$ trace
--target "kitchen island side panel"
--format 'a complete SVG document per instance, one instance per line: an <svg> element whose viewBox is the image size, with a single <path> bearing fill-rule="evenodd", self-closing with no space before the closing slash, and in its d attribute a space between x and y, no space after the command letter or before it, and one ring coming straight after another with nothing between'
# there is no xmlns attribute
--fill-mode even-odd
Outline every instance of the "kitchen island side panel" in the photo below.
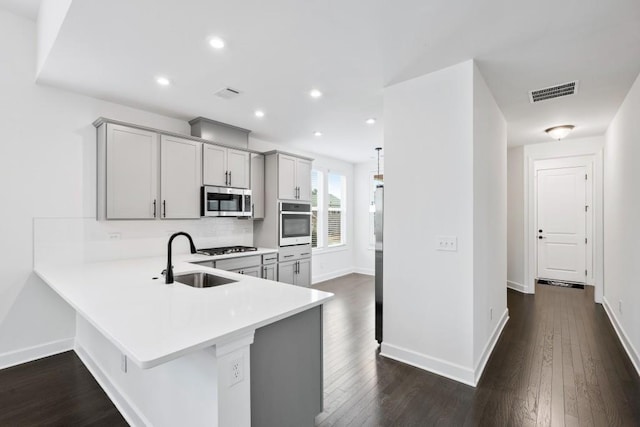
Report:
<svg viewBox="0 0 640 427"><path fill-rule="evenodd" d="M322 335L322 306L318 306L298 314L256 330L251 348L251 427L314 426L315 416L323 411L323 358Z"/></svg>

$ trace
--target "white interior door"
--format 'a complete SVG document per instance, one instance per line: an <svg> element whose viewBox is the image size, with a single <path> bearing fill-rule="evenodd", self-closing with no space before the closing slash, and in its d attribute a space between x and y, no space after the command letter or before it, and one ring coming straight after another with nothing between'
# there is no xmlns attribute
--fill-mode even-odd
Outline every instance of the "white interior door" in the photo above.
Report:
<svg viewBox="0 0 640 427"><path fill-rule="evenodd" d="M586 276L586 179L586 168L584 166L542 170L537 171L537 251L538 257L537 278L546 279L584 283Z"/></svg>

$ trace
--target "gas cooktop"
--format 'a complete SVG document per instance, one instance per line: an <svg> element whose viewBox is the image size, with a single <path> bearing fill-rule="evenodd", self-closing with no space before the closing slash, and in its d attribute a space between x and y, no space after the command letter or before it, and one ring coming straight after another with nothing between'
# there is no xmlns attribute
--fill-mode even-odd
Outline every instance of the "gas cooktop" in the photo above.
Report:
<svg viewBox="0 0 640 427"><path fill-rule="evenodd" d="M196 252L203 254L209 255L210 256L221 255L246 252L255 251L258 249L256 247L238 246L230 246L228 247L210 248L200 249Z"/></svg>

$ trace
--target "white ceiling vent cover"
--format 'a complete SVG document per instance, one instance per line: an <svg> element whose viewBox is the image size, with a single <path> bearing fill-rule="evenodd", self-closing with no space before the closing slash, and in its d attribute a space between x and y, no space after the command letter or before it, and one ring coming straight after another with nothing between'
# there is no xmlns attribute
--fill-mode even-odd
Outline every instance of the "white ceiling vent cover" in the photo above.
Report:
<svg viewBox="0 0 640 427"><path fill-rule="evenodd" d="M532 104L538 102L555 98L574 95L578 92L578 80L569 82L549 87L536 90L529 91L529 99Z"/></svg>
<svg viewBox="0 0 640 427"><path fill-rule="evenodd" d="M213 94L216 96L220 98L227 99L233 99L240 95L241 93L239 90L228 87L224 87L226 88L221 89Z"/></svg>

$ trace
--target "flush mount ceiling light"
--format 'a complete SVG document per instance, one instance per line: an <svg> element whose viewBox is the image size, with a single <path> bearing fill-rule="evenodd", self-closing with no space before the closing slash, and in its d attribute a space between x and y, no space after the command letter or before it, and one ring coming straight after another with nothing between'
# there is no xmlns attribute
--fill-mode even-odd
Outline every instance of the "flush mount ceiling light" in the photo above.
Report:
<svg viewBox="0 0 640 427"><path fill-rule="evenodd" d="M314 131L316 132L313 132L313 135L317 137L319 137L323 135L322 132L318 131Z"/></svg>
<svg viewBox="0 0 640 427"><path fill-rule="evenodd" d="M374 118L371 118L367 119L365 123L369 125L372 125L376 123L376 119Z"/></svg>
<svg viewBox="0 0 640 427"><path fill-rule="evenodd" d="M167 86L171 83L169 79L165 77L157 77L156 80L157 84L161 85L162 86Z"/></svg>
<svg viewBox="0 0 640 427"><path fill-rule="evenodd" d="M265 113L261 110L256 110L254 113L255 116L259 118L260 118L264 117Z"/></svg>
<svg viewBox="0 0 640 427"><path fill-rule="evenodd" d="M569 135L569 133L576 127L572 125L560 125L562 126L557 126L546 129L545 132L554 139L559 141Z"/></svg>
<svg viewBox="0 0 640 427"><path fill-rule="evenodd" d="M222 39L218 37L211 37L209 41L210 46L214 48L215 49L221 49L225 47L225 41Z"/></svg>
<svg viewBox="0 0 640 427"><path fill-rule="evenodd" d="M322 92L320 90L316 89L312 89L309 93L312 98L319 98L322 96Z"/></svg>

